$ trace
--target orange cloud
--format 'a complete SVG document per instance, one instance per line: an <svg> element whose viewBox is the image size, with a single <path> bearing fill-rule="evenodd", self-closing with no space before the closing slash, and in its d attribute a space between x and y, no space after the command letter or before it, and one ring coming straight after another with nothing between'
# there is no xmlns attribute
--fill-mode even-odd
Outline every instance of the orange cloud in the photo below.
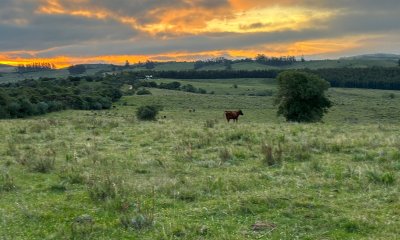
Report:
<svg viewBox="0 0 400 240"><path fill-rule="evenodd" d="M118 11L99 5L92 6L89 0L70 0L68 5L60 0L46 0L44 5L40 6L37 11L38 14L64 14L89 18L102 19L111 19L131 26L135 29L155 36L160 35L166 36L187 35L206 33L235 32L237 33L260 32L267 32L287 30L299 30L309 28L317 28L320 23L331 18L337 14L334 10L320 9L316 11L311 8L302 7L295 5L287 5L295 1L289 0L272 1L258 0L230 0L227 5L218 5L215 7L203 6L199 4L183 1L186 3L185 7L171 6L150 7L136 16L127 15L126 11Z"/></svg>
<svg viewBox="0 0 400 240"><path fill-rule="evenodd" d="M200 59L213 58L223 56L231 58L252 58L261 53L270 56L292 56L325 54L345 52L349 50L356 49L361 46L361 41L373 36L358 36L354 37L345 37L338 39L322 39L312 40L283 44L271 44L258 46L254 48L240 49L217 50L213 51L191 52L172 52L148 55L115 55L93 56L86 57L72 56L59 56L52 58L34 58L14 57L16 53L6 53L0 54L0 64L7 64L12 65L25 64L35 62L49 62L55 64L57 68L63 68L74 64L95 63L105 63L123 65L127 59L130 63L143 62L147 60L160 61L194 61ZM33 57L36 54L30 51L30 53Z"/></svg>

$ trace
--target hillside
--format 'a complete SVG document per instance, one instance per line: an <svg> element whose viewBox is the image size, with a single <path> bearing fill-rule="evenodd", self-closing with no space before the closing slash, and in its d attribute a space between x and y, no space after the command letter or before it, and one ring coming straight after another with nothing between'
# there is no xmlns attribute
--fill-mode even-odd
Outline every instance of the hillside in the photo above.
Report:
<svg viewBox="0 0 400 240"><path fill-rule="evenodd" d="M24 120L0 120L0 163L0 236L12 239L43 239L44 236L55 239L363 239L395 239L400 235L399 226L400 193L399 182L400 141L399 112L400 94L396 91L345 89L330 89L329 94L335 105L324 118L324 123L310 124L287 123L277 116L272 96L259 96L252 94L263 91L276 91L275 80L249 79L218 79L214 80L178 80L183 84L192 84L215 94L196 94L177 91L150 88L152 95L140 95L125 96L109 110L97 111L64 111ZM164 106L157 121L141 122L134 117L137 107L152 104ZM241 109L244 113L237 124L227 124L222 111ZM157 82L171 82L175 79L161 79ZM272 160L279 162L272 167L267 164Z"/></svg>
<svg viewBox="0 0 400 240"><path fill-rule="evenodd" d="M400 55L396 54L389 54L383 53L380 53L376 54L367 54L355 56L343 58L341 59L354 60L373 60L377 61L381 60L386 61L397 61L400 59Z"/></svg>
<svg viewBox="0 0 400 240"><path fill-rule="evenodd" d="M380 67L398 67L398 62L397 55L386 55L368 55L350 58L344 58L336 60L312 60L304 62L297 62L293 64L279 67L275 66L264 65L256 62L241 62L231 64L231 70L245 70L249 71L258 70L275 70L298 69L312 69L310 70L333 68L357 68ZM30 78L36 79L41 77L60 78L64 78L69 76L67 68L48 71L27 73L21 74L15 73L15 67L6 66L0 67L0 73L3 72L0 82L12 82ZM140 71L149 70L142 66L132 65L128 68L107 64L85 64L87 71L84 75L92 75L97 73L112 72L117 73L125 71ZM156 63L152 70L159 71L177 71L194 70L194 62L162 62ZM213 64L196 69L197 71L220 70L224 70L227 68L222 64Z"/></svg>
<svg viewBox="0 0 400 240"><path fill-rule="evenodd" d="M0 64L0 73L9 73L15 71L15 67L10 65Z"/></svg>

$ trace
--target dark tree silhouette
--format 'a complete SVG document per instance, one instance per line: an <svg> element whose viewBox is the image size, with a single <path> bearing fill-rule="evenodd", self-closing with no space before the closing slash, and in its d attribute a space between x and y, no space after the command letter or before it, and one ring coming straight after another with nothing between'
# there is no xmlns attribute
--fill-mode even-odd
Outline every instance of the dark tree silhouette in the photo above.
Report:
<svg viewBox="0 0 400 240"><path fill-rule="evenodd" d="M73 65L69 67L68 70L71 76L72 75L77 75L82 74L86 72L86 68L85 65Z"/></svg>

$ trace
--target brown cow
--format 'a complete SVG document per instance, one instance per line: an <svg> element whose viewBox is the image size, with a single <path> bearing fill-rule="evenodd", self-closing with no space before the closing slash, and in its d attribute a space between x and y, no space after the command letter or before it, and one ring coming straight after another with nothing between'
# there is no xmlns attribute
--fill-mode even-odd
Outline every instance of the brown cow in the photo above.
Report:
<svg viewBox="0 0 400 240"><path fill-rule="evenodd" d="M239 115L243 115L243 113L240 109L239 111L225 111L225 116L228 122L230 122L230 121L232 118L234 122L237 122L238 120Z"/></svg>

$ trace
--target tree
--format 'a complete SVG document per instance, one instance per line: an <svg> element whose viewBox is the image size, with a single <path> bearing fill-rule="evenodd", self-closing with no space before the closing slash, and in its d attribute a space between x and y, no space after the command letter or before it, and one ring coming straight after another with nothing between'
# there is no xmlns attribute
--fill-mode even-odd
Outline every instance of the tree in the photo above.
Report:
<svg viewBox="0 0 400 240"><path fill-rule="evenodd" d="M130 64L128 60L126 60L125 64L125 68L129 68Z"/></svg>
<svg viewBox="0 0 400 240"><path fill-rule="evenodd" d="M75 75L82 74L86 72L86 68L85 65L73 65L69 67L68 70L71 75Z"/></svg>
<svg viewBox="0 0 400 240"><path fill-rule="evenodd" d="M320 121L328 109L332 104L330 100L325 96L325 92L330 87L329 83L318 76L314 74L297 71L285 71L278 75L278 92L274 103L278 106L278 115L283 115L287 121L306 122L313 122Z"/></svg>

